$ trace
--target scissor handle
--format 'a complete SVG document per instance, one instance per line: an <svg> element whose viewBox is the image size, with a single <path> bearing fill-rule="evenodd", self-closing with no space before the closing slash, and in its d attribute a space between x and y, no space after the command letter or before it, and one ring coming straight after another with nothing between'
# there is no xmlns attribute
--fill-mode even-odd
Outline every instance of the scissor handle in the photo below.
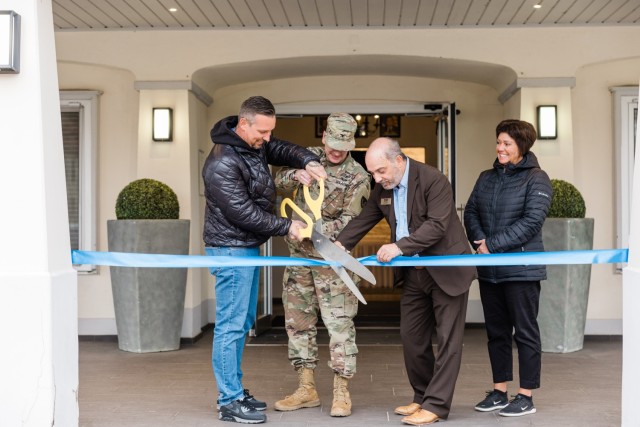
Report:
<svg viewBox="0 0 640 427"><path fill-rule="evenodd" d="M313 223L312 219L300 208L289 198L285 198L282 202L280 208L281 216L287 218L286 207L287 206L291 207L306 223L307 227L300 230L300 234L302 238L310 238L312 233Z"/></svg>
<svg viewBox="0 0 640 427"><path fill-rule="evenodd" d="M314 199L311 196L309 190L309 186L303 186L303 192L306 204L310 209L314 216L316 221L321 220L322 216L321 208L324 197L324 179L318 179L319 191L318 197Z"/></svg>

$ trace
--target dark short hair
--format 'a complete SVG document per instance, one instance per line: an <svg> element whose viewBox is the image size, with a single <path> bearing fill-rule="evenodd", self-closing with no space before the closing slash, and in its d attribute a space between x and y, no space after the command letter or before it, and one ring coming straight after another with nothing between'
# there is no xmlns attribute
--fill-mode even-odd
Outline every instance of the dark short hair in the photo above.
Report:
<svg viewBox="0 0 640 427"><path fill-rule="evenodd" d="M271 101L261 96L252 96L244 101L241 105L239 113L238 118L243 118L247 119L251 124L256 114L272 117L275 116L275 108L271 102Z"/></svg>
<svg viewBox="0 0 640 427"><path fill-rule="evenodd" d="M534 127L531 123L524 121L512 119L508 119L499 123L496 128L496 138L502 133L506 133L515 141L521 155L523 156L529 152L537 138L537 133Z"/></svg>

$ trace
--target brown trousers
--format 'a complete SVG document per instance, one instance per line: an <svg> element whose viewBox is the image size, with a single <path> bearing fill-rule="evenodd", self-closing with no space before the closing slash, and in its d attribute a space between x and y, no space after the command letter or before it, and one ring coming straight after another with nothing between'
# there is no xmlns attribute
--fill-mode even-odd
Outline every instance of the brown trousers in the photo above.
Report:
<svg viewBox="0 0 640 427"><path fill-rule="evenodd" d="M406 268L401 305L401 332L406 370L411 385L414 391L414 402L443 419L447 418L451 407L455 386L461 363L462 350L468 295L468 291L454 297L447 294L439 288L426 269ZM435 355L431 343L435 331L437 351Z"/></svg>

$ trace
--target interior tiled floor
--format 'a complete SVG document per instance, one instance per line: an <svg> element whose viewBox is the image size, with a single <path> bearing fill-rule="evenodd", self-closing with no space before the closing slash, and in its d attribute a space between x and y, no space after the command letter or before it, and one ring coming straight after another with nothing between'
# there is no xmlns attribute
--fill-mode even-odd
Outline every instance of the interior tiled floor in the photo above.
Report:
<svg viewBox="0 0 640 427"><path fill-rule="evenodd" d="M119 351L115 342L80 341L80 388L79 392L80 426L108 427L209 426L227 426L236 424L218 421L215 406L216 390L210 364L212 336L210 331L195 344L183 345L179 351L160 353L137 354ZM475 412L473 407L490 387L491 379L483 329L471 328L466 331L462 367L457 384L452 411L448 420L436 425L455 426L620 426L621 375L622 343L620 339L586 338L583 351L565 354L543 353L542 388L534 394L534 402L538 410L537 414L516 418L503 418L494 413ZM318 390L323 403L321 407L283 413L272 410L273 402L292 392L296 385L296 377L287 360L286 340L282 329L275 329L270 334L253 339L246 349L244 362L245 384L257 397L268 402L268 424L275 426L402 426L401 417L392 413L395 406L410 403L412 395L404 369L402 351L397 329L359 328L358 333L359 350L358 372L350 384L354 408L352 416L344 418L331 418L328 413L331 403L332 374L326 364L328 356L326 332L321 333L321 361L316 372Z"/></svg>

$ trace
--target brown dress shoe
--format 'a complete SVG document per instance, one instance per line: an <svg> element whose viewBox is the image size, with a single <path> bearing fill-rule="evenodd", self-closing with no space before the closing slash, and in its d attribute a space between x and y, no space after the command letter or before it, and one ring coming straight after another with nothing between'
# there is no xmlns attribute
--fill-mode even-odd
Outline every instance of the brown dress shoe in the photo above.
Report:
<svg viewBox="0 0 640 427"><path fill-rule="evenodd" d="M394 411L396 414L408 416L413 414L417 412L421 409L421 406L417 403L412 403L409 405L396 407Z"/></svg>
<svg viewBox="0 0 640 427"><path fill-rule="evenodd" d="M440 417L433 413L426 410L422 409L409 416L405 417L401 420L403 423L417 426L422 425L426 425L434 423L438 421Z"/></svg>

